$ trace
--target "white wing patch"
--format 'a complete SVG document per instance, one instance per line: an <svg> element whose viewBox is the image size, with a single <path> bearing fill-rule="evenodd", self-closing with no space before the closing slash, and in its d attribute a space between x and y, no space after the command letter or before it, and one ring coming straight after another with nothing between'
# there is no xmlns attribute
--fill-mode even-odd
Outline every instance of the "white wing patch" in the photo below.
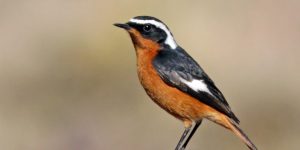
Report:
<svg viewBox="0 0 300 150"><path fill-rule="evenodd" d="M184 79L180 78L180 80L192 89L197 92L198 91L200 91L208 93L213 96L213 95L210 91L207 86L208 85L204 83L204 80L197 80L193 79L192 81L188 81Z"/></svg>
<svg viewBox="0 0 300 150"><path fill-rule="evenodd" d="M165 44L169 45L172 49L174 49L178 46L177 45L172 35L171 36L171 32L168 29L163 23L155 21L156 20L144 20L134 19L130 19L130 22L133 22L139 24L150 24L154 25L159 28L163 30L167 34L167 38L165 42Z"/></svg>

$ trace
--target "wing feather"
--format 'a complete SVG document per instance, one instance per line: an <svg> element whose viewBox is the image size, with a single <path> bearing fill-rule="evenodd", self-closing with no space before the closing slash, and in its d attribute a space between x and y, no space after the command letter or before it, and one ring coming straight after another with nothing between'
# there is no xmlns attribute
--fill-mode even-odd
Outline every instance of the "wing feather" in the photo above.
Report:
<svg viewBox="0 0 300 150"><path fill-rule="evenodd" d="M222 113L223 113L232 119L236 122L239 123L238 119L231 110L230 106L223 95L214 83L193 58L188 55L182 48L179 47L174 50L160 50L159 54L155 58L153 61L153 65L164 82L171 86L175 87L184 92L194 97L198 100L208 105Z"/></svg>

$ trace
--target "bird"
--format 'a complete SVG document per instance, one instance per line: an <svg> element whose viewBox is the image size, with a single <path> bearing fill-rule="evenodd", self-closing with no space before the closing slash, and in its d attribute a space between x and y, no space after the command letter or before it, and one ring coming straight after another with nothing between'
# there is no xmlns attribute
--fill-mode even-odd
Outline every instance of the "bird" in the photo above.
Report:
<svg viewBox="0 0 300 150"><path fill-rule="evenodd" d="M242 140L250 150L257 150L257 148L254 144L242 130L239 126L239 120L234 113L223 95L214 82L206 73L198 63L180 46L176 42L173 35L165 23L155 17L149 16L137 16L132 18L127 23L115 23L114 25L127 31L131 38L135 51L137 59L137 73L141 84L149 97L158 105L167 112L183 122L185 129L178 143L175 148L175 150L184 150L197 129L201 124L203 119L209 120L230 130Z"/></svg>

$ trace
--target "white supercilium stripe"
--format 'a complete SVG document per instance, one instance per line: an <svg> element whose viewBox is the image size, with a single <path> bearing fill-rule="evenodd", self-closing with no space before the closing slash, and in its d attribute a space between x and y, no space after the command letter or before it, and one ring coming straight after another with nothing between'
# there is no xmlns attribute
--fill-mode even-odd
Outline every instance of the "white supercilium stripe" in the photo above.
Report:
<svg viewBox="0 0 300 150"><path fill-rule="evenodd" d="M133 22L139 24L150 24L154 25L159 28L166 32L167 36L167 38L165 42L165 44L169 45L172 49L174 49L178 46L177 45L172 35L171 36L171 32L168 29L163 23L155 21L156 20L144 20L134 19L130 19L130 22Z"/></svg>
<svg viewBox="0 0 300 150"><path fill-rule="evenodd" d="M192 81L188 81L184 79L180 78L180 80L192 89L197 92L198 91L200 91L208 93L211 95L213 95L210 91L207 86L204 82L204 80L195 80L193 79Z"/></svg>

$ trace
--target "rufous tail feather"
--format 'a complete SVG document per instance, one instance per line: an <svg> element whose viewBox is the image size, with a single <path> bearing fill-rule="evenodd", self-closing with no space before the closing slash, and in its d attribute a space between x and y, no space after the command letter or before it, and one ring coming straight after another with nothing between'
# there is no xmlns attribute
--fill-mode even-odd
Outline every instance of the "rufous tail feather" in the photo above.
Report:
<svg viewBox="0 0 300 150"><path fill-rule="evenodd" d="M247 145L250 150L257 150L257 148L254 144L236 123L230 119L226 119L228 120L229 128L231 130Z"/></svg>

